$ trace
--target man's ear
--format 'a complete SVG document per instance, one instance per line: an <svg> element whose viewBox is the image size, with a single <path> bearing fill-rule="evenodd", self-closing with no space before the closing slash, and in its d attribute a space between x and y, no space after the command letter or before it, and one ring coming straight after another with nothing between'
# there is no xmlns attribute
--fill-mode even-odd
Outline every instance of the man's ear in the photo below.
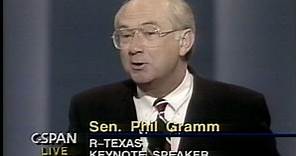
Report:
<svg viewBox="0 0 296 156"><path fill-rule="evenodd" d="M186 29L181 33L179 41L180 49L180 53L179 51L180 56L185 56L189 51L192 47L194 43L195 39L195 35L193 31L191 30L193 29Z"/></svg>

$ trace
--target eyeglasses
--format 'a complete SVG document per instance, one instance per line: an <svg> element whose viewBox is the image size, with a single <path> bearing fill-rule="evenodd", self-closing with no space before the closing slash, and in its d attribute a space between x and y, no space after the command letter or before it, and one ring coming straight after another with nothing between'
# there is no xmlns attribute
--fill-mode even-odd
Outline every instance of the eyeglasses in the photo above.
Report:
<svg viewBox="0 0 296 156"><path fill-rule="evenodd" d="M160 38L165 36L170 33L181 30L183 29L178 29L166 31L161 32L159 27L155 25L151 24L146 24L148 25L142 25L141 27L137 28L130 29L124 28L116 30L114 32L112 36L114 46L118 49L124 49L128 47L128 46L134 38L136 33L140 33L147 46L155 46Z"/></svg>

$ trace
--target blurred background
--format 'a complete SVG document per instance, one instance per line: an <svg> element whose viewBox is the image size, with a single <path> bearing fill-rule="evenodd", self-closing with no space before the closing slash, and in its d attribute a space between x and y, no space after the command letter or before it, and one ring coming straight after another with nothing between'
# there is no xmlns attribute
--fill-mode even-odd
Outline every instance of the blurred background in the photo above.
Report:
<svg viewBox="0 0 296 156"><path fill-rule="evenodd" d="M4 94L3 134L4 156L12 156L19 155L30 156L41 155L40 147L31 143L30 137L33 132L66 132L68 125L68 113L71 96L88 88L125 79L126 75L122 70L117 51L113 48L111 37L113 30L113 18L123 0L102 1L94 0L4 0L3 38L4 48L4 72ZM261 92L265 95L272 119L272 130L276 133L296 133L296 0L190 0L189 2L192 6L197 17L198 33L198 38L196 47L197 51L191 61L192 66L205 77L212 79L244 86ZM283 156L295 156L296 138L288 137L277 137L278 149Z"/></svg>

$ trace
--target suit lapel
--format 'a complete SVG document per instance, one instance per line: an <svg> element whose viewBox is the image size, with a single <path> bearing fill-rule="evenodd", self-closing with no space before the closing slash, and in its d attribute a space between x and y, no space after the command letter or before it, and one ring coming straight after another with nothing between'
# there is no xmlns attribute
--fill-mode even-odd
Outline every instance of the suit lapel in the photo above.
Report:
<svg viewBox="0 0 296 156"><path fill-rule="evenodd" d="M205 82L204 82L202 78L201 78L195 74L194 75L194 81L193 92L187 110L185 118L185 123L202 123L207 122L208 118L207 120L208 116L206 114L206 108L209 103L208 98L205 97L204 92L205 88L203 87ZM192 138L185 137L181 137L181 140L179 146L179 150L183 150L187 148L185 147L188 147L192 146L191 143ZM196 142L198 139L199 138L195 138Z"/></svg>
<svg viewBox="0 0 296 156"><path fill-rule="evenodd" d="M194 76L194 81L193 92L187 110L185 120L185 122L198 122L206 120L206 117L205 108L209 102L208 99L209 98L205 98L204 91L204 87L203 89L204 84L202 83L204 83L201 78L195 75Z"/></svg>
<svg viewBox="0 0 296 156"><path fill-rule="evenodd" d="M123 99L122 101L123 107L121 108L125 110L125 115L127 116L123 117L128 121L125 122L129 122L129 125L131 121L137 121L137 115L135 106L134 102L133 97L136 93L136 85L132 80L128 80L125 84L127 90L125 95L123 95Z"/></svg>

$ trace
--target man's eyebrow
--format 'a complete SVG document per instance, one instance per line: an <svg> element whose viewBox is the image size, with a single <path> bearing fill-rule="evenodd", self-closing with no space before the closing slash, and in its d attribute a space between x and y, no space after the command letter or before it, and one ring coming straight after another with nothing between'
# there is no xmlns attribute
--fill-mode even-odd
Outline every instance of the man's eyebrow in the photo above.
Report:
<svg viewBox="0 0 296 156"><path fill-rule="evenodd" d="M153 21L147 21L149 22L145 22L140 25L148 25L149 24L154 25L158 25L157 22Z"/></svg>
<svg viewBox="0 0 296 156"><path fill-rule="evenodd" d="M126 25L118 25L120 26L116 27L116 29L124 29L129 27Z"/></svg>
<svg viewBox="0 0 296 156"><path fill-rule="evenodd" d="M157 22L153 21L147 21L149 22L145 22L139 25L150 25L148 24L154 25L158 25ZM128 28L130 27L124 24L119 24L117 28L115 29L123 29Z"/></svg>

